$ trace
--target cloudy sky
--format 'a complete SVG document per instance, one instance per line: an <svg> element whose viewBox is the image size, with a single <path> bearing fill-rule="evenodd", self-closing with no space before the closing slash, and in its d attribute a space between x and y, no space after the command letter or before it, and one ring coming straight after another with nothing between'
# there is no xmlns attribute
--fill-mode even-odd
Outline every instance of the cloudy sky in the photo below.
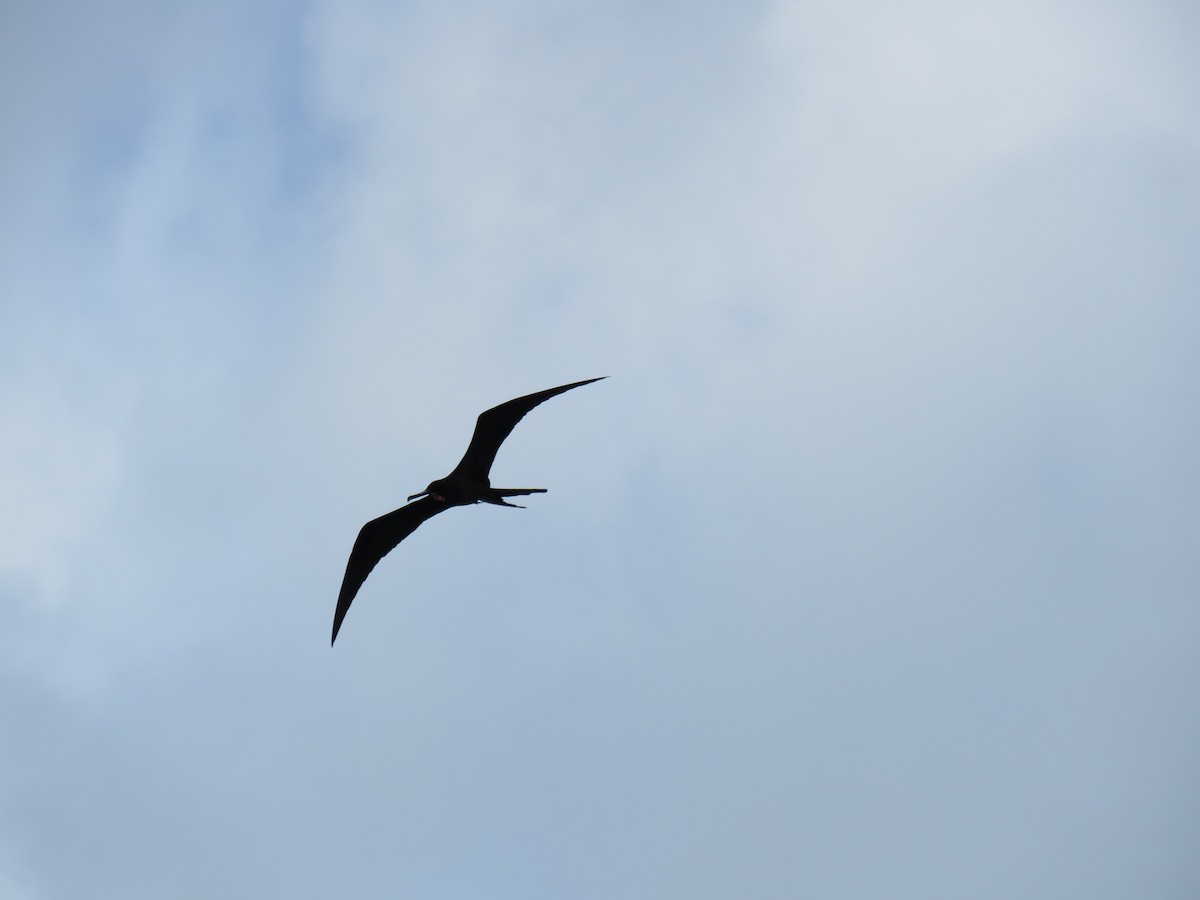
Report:
<svg viewBox="0 0 1200 900"><path fill-rule="evenodd" d="M362 897L526 900L1195 898L1200 889L1200 14L1187 2L753 0L748 2L153 2L6 4L0 19L0 897L16 900ZM423 527L375 570L330 649L333 604L356 529L454 466L481 410L517 395L601 374L611 378L547 402L519 426L492 469L496 483L550 488L522 510L454 509Z"/></svg>

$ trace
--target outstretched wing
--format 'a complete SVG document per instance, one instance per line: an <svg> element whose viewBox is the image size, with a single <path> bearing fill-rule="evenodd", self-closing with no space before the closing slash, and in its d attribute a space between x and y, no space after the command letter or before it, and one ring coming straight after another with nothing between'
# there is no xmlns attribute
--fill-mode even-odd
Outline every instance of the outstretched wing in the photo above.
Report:
<svg viewBox="0 0 1200 900"><path fill-rule="evenodd" d="M511 400L486 411L479 415L473 436L463 457L449 477L463 477L476 481L486 479L499 448L518 422L530 411L545 400L570 390L603 379L594 378L541 391Z"/></svg>
<svg viewBox="0 0 1200 900"><path fill-rule="evenodd" d="M362 527L350 553L333 620L331 644L335 641L343 620L359 589L378 562L426 520L450 507L449 505L430 497L425 497L369 522Z"/></svg>

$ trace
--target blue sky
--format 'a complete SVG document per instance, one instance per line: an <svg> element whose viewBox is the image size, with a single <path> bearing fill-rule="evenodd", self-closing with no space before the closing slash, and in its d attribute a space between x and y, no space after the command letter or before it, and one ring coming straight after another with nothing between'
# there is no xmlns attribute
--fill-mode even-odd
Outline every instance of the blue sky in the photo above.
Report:
<svg viewBox="0 0 1200 900"><path fill-rule="evenodd" d="M1200 891L1200 721L1195 710L1200 573L1200 261L1200 20L1180 3L657 3L209 3L200 8L143 2L27 5L0 13L0 411L0 894L19 900L188 897L639 898L1186 898ZM496 459L496 483L548 487L523 510L454 510L422 527L372 573L331 651L328 624L356 530L454 466L480 410L517 395L600 374L610 379L553 400L524 420Z"/></svg>

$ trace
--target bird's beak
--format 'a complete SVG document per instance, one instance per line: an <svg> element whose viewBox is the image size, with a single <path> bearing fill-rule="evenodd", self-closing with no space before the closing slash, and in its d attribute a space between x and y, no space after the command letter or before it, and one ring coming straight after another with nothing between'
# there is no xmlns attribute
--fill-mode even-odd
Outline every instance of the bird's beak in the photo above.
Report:
<svg viewBox="0 0 1200 900"><path fill-rule="evenodd" d="M416 499L427 495L429 491L423 491L413 495L411 495L406 499L410 502Z"/></svg>

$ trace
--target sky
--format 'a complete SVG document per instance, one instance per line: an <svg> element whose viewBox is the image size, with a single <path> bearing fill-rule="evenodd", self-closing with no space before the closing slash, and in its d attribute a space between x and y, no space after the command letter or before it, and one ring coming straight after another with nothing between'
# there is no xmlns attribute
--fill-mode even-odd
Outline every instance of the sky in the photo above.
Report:
<svg viewBox="0 0 1200 900"><path fill-rule="evenodd" d="M620 2L115 2L7 4L0 13L0 830L0 896L14 900L327 897L530 900L1193 898L1200 894L1200 253L1200 14L1194 4L1156 0ZM521 510L476 506L439 515L390 554L367 580L332 650L327 637L346 558L358 529L455 465L480 411L521 394L600 375L610 377L539 406L507 440L492 471L495 484L549 488Z"/></svg>

